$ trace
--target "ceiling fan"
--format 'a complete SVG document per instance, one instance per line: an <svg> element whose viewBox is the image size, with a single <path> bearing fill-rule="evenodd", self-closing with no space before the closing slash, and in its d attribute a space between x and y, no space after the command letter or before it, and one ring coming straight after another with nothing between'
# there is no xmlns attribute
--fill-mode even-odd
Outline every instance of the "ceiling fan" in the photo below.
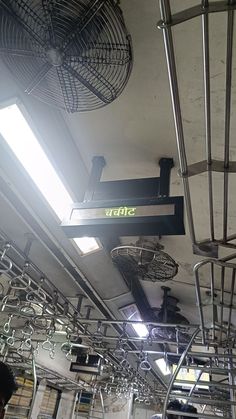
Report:
<svg viewBox="0 0 236 419"><path fill-rule="evenodd" d="M162 251L163 247L159 243L155 243L155 246L149 246L148 242L143 242L141 238L135 245L127 245L115 247L111 252L111 257L122 273L128 272L132 273L140 279L146 281L159 282L164 282L169 280L178 274L178 264L166 253Z"/></svg>
<svg viewBox="0 0 236 419"><path fill-rule="evenodd" d="M126 28L121 10L116 0L0 0L0 57L25 92L34 96L47 104L55 106L68 112L87 111L102 107L114 101L123 90L129 78L132 67L132 55L131 38Z"/></svg>

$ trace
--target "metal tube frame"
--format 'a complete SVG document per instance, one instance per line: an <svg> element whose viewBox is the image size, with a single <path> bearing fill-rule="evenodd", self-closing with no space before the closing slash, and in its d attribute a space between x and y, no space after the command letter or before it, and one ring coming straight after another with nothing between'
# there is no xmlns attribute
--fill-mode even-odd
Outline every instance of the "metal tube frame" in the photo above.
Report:
<svg viewBox="0 0 236 419"><path fill-rule="evenodd" d="M230 242L233 240L228 235L228 206L229 184L229 172L236 173L236 162L230 162L230 135L231 113L232 68L234 14L236 7L235 0L212 2L208 0L201 0L200 4L175 14L171 14L170 0L159 0L161 16L161 20L158 24L159 29L163 32L165 51L169 80L172 103L180 168L180 175L183 180L184 191L187 217L189 226L190 235L193 245L193 251L197 254L210 257L218 257L218 248L220 245L232 248L236 248L236 244ZM185 142L180 100L174 48L172 34L172 27L194 18L201 16L202 30L203 70L204 92L205 126L206 158L204 162L196 163L188 167L185 146ZM211 114L210 73L209 28L209 13L228 12L227 33L226 74L225 115L225 134L223 167L219 170L224 173L223 200L223 228L222 239L216 240L215 235L214 209L213 198L213 181L212 172L219 171L212 159ZM210 239L197 240L196 235L189 183L189 177L205 172L208 172L208 199L209 211Z"/></svg>
<svg viewBox="0 0 236 419"><path fill-rule="evenodd" d="M200 324L202 335L202 343L206 345L206 332L204 316L204 309L205 305L202 303L202 299L200 281L199 271L203 266L209 265L211 270L211 280L209 286L209 290L211 290L212 320L212 329L214 332L210 341L212 345L216 344L215 335L216 329L219 333L219 345L223 345L222 338L223 332L225 335L224 345L228 347L232 347L232 342L234 342L234 332L232 337L231 334L231 323L232 311L236 309L236 306L233 304L234 296L236 273L236 263L232 263L231 260L235 259L235 254L219 260L207 259L196 264L193 269L195 276L195 284L197 303L199 311ZM220 302L215 301L214 272L213 267L214 267L217 266L221 269L221 281ZM230 285L230 294L229 303L225 303L224 293L225 295L225 275L226 269L232 271ZM220 319L219 322L215 315L215 311L218 307L220 311ZM225 309L228 310L227 326L225 325L224 316Z"/></svg>
<svg viewBox="0 0 236 419"><path fill-rule="evenodd" d="M167 407L169 399L169 398L174 382L175 381L183 363L185 360L189 350L190 349L195 338L198 334L200 330L200 328L198 328L193 334L185 350L181 356L179 362L175 371L171 378L166 395L166 396L163 409L163 419L167 419L166 413L167 411Z"/></svg>

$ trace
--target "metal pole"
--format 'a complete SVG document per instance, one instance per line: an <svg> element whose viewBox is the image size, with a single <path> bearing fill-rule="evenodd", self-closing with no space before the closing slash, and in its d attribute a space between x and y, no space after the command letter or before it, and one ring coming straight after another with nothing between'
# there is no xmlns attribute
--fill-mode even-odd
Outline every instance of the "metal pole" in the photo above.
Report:
<svg viewBox="0 0 236 419"><path fill-rule="evenodd" d="M167 24L171 22L171 12L169 0L159 0L161 14L161 18L165 25L162 27L165 49L167 64L170 88L174 119L178 151L180 167L180 172L183 178L186 205L186 209L188 220L191 239L194 244L196 243L195 231L194 226L191 200L188 177L186 177L188 170L186 153L184 139L184 135L181 111L178 83L176 67L172 33L171 27Z"/></svg>
<svg viewBox="0 0 236 419"><path fill-rule="evenodd" d="M211 415L200 413L194 414L196 413L191 413L191 418L212 419L216 419L216 417L215 415ZM174 419L174 416L178 417L180 412L178 411L168 410L167 412L170 418L174 415L173 417ZM181 412L181 417L185 418L185 415L188 419L190 414L189 412ZM229 417L227 416L220 416L220 419L229 419Z"/></svg>
<svg viewBox="0 0 236 419"><path fill-rule="evenodd" d="M106 319L87 319L79 318L79 322L80 320L83 324L90 323L97 323L101 321L102 325L108 324L115 325L124 325L124 323L128 325L132 325L141 324L149 326L160 327L165 328L170 327L174 327L172 328L180 327L182 331L183 330L187 330L187 329L191 328L195 329L199 325L190 324L186 325L182 325L178 323L164 323L149 321L151 322L145 321L126 320Z"/></svg>
<svg viewBox="0 0 236 419"><path fill-rule="evenodd" d="M231 117L231 112L232 74L232 67L233 45L234 16L234 10L228 10L227 31L227 42L226 65L226 83L225 106L225 135L224 158L224 165L225 169L224 176L224 188L223 211L223 241L226 242L227 241L228 219L228 179L229 157L230 135ZM234 0L229 0L228 3L229 5L234 4Z"/></svg>
<svg viewBox="0 0 236 419"><path fill-rule="evenodd" d="M210 399L199 397L190 397L186 395L182 394L181 393L181 398L184 399L188 400L193 403L196 404L205 404L213 406L218 405L219 405L220 408L224 406L228 406L230 407L232 405L236 406L236 401L228 401L219 399ZM172 394L171 397L172 397L176 396ZM200 413L200 417L202 416ZM164 416L163 419L165 419ZM182 416L182 411L181 414ZM192 417L192 412L191 415ZM189 416L189 413L188 414Z"/></svg>
<svg viewBox="0 0 236 419"><path fill-rule="evenodd" d="M28 415L29 418L31 418L32 411L33 409L36 396L37 388L37 379L36 366L34 357L33 356L32 363L33 381L33 393L30 408ZM32 419L34 419L33 416Z"/></svg>
<svg viewBox="0 0 236 419"><path fill-rule="evenodd" d="M187 355L189 350L190 349L195 338L198 334L200 330L200 328L197 328L191 337L191 338L185 350L182 354L179 361L176 369L170 381L167 391L164 404L163 411L163 419L167 419L166 412L170 394L171 391L175 380L178 375L178 374Z"/></svg>
<svg viewBox="0 0 236 419"><path fill-rule="evenodd" d="M202 303L201 298L201 293L199 280L199 276L198 269L196 269L195 272L195 282L196 292L197 306L199 307L200 323L201 330L202 334L202 342L204 346L206 343L205 331L204 320Z"/></svg>
<svg viewBox="0 0 236 419"><path fill-rule="evenodd" d="M214 266L213 261L210 265L211 273L211 294L212 312L212 322L213 320L212 327L212 340L215 341L215 324L217 320L217 307L215 307L215 289L214 272Z"/></svg>
<svg viewBox="0 0 236 419"><path fill-rule="evenodd" d="M105 410L103 396L101 389L99 392L101 405L103 418L104 419L105 415Z"/></svg>
<svg viewBox="0 0 236 419"><path fill-rule="evenodd" d="M200 381L201 375L202 377L203 372L204 371L200 370L197 377L196 382L194 382L192 387L191 388L189 392L189 396L191 397L196 387ZM188 400L187 403L188 405ZM191 367L190 368L191 370Z"/></svg>
<svg viewBox="0 0 236 419"><path fill-rule="evenodd" d="M203 59L203 66L204 88L204 97L205 119L205 125L206 147L206 151L208 170L208 186L209 194L208 192L209 204L210 230L211 235L211 239L213 242L215 238L214 225L214 214L213 197L212 174L211 167L212 161L211 138L211 108L210 85L210 68L209 45L209 18L208 13L202 14L202 27ZM206 9L210 6L208 0L202 0L202 8Z"/></svg>
<svg viewBox="0 0 236 419"><path fill-rule="evenodd" d="M78 396L78 392L75 392L75 396L74 401L72 412L72 419L78 419L78 412L76 411ZM80 392L81 394L81 391Z"/></svg>
<svg viewBox="0 0 236 419"><path fill-rule="evenodd" d="M228 366L229 370L228 377L229 375L230 393L230 397L231 401L235 400L234 394L235 392L234 388L233 388L235 380L233 370L233 365L232 358L229 358L229 361ZM232 419L236 419L236 414L235 407L236 406L232 405L231 410L232 415ZM229 351L232 353L232 350Z"/></svg>
<svg viewBox="0 0 236 419"><path fill-rule="evenodd" d="M228 339L230 338L231 324L232 312L232 308L234 296L235 281L236 271L235 269L233 269L231 283L231 291L229 307L228 327L227 333L227 337Z"/></svg>
<svg viewBox="0 0 236 419"><path fill-rule="evenodd" d="M222 266L221 271L221 298L220 319L220 336L219 338L221 344L222 342L222 331L224 316L224 293L225 275L225 267Z"/></svg>

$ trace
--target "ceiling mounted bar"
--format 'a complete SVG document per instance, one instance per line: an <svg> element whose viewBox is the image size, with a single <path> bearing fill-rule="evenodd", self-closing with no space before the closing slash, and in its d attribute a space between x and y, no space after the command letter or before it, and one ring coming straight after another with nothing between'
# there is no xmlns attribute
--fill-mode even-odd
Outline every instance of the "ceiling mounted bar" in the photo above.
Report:
<svg viewBox="0 0 236 419"><path fill-rule="evenodd" d="M218 344L222 347L227 348L235 348L235 328L232 324L232 318L235 313L236 306L233 304L234 300L236 267L234 263L230 262L230 258L224 258L229 260L228 261L223 259L219 260L207 259L201 262L197 263L194 267L197 302L199 312L202 335L202 343L210 342L213 344ZM204 282L204 291L200 285L200 277L203 273L205 278L209 278L208 282ZM212 331L211 338L205 327L206 322ZM209 307L213 316L209 320ZM226 284L231 293L229 295L226 289ZM206 294L205 286L209 288L209 292ZM216 292L215 284L219 284ZM232 261L235 257L235 255L231 255Z"/></svg>
<svg viewBox="0 0 236 419"><path fill-rule="evenodd" d="M163 419L167 419L166 413L170 395L171 393L172 388L180 370L185 360L189 350L190 350L193 343L200 330L199 328L197 329L196 329L194 333L193 333L185 350L181 356L179 362L175 371L172 376L169 384L168 389L166 393L166 396L163 408Z"/></svg>
<svg viewBox="0 0 236 419"><path fill-rule="evenodd" d="M203 5L208 2L203 0L202 4L199 4L190 8L177 13L172 15L171 21L167 22L161 16L161 21L158 22L158 28L162 29L167 26L174 26L185 22L200 16L205 15L211 13L215 13L224 12L236 9L236 5L233 1L231 2L221 1L210 2L208 6ZM169 0L159 0L164 2L169 3ZM169 6L167 4L166 8L170 10Z"/></svg>
<svg viewBox="0 0 236 419"><path fill-rule="evenodd" d="M169 0L160 0L161 19L165 24L163 27L163 33L169 78L171 93L172 105L174 117L175 127L180 168L181 175L185 176L188 170L186 152L185 147L183 126L181 110L177 75L174 49L171 26L169 25L172 20L170 5ZM192 242L196 243L195 231L194 228L192 208L190 192L188 178L184 177L184 188L186 203L186 208L190 234Z"/></svg>
<svg viewBox="0 0 236 419"><path fill-rule="evenodd" d="M206 149L207 163L209 167L212 163L212 147L211 140L212 142L211 133L211 108L210 85L210 64L209 41L209 18L208 13L202 14L202 30L203 64L204 90L204 98L205 120ZM209 209L211 240L214 241L215 237L214 220L213 195L212 174L211 170L208 171L209 205ZM202 8L207 11L209 7L209 0L202 0Z"/></svg>
<svg viewBox="0 0 236 419"><path fill-rule="evenodd" d="M227 27L227 41L226 64L226 83L225 106L225 135L224 158L224 166L227 170L229 166L230 144L230 136L231 114L231 101L232 79L232 68L233 46L233 41L234 19L234 10L228 10ZM228 173L226 170L224 173L224 189L223 212L223 241L226 242L227 241L228 221L228 208L229 182L229 178ZM234 0L229 0L228 2L229 6L234 4Z"/></svg>
<svg viewBox="0 0 236 419"><path fill-rule="evenodd" d="M171 14L170 0L159 0L161 15L161 21L157 24L163 33L173 111L180 168L180 175L183 181L185 199L190 235L193 245L193 252L199 255L217 258L219 246L225 246L231 248L236 248L236 246L228 236L230 230L228 209L229 203L229 173L236 173L235 161L230 161L230 133L231 121L232 89L232 65L234 34L234 14L236 7L235 0L212 2L208 0L201 0L200 4L175 14ZM201 19L203 69L203 90L205 122L205 141L206 159L192 164L188 167L188 156L186 153L182 112L181 108L179 87L177 74L175 53L172 34L172 28L173 26L190 20L199 16ZM226 69L226 81L224 121L224 154L221 160L212 160L212 126L211 97L211 81L209 27L209 14L217 12L227 12L227 32ZM189 184L189 177L202 174L207 172L208 194L209 224L209 233L210 237L204 238L197 237L196 225L194 223L194 215L191 198L191 190ZM223 194L222 203L223 210L222 219L222 237L216 239L216 213L214 205L213 172L222 172L224 178L222 196Z"/></svg>
<svg viewBox="0 0 236 419"><path fill-rule="evenodd" d="M199 328L193 335L187 347L181 356L170 381L164 404L163 415L163 419L175 414L179 416L179 411L167 410L167 406L171 400L182 399L186 400L186 406L189 402L194 404L195 410L181 412L181 417L183 416L201 418L214 418L219 416L225 418L234 418L234 411L236 404L233 393L235 387L234 382L235 360L235 356L230 348L225 348L224 354L218 354L217 350L213 353L209 353L209 351L197 353L192 351L191 348L199 331ZM197 360L200 357L206 361L204 365L198 365ZM225 377L222 384L222 374ZM201 408L204 403L204 412ZM192 369L194 374L190 373ZM174 407L177 409L177 405Z"/></svg>

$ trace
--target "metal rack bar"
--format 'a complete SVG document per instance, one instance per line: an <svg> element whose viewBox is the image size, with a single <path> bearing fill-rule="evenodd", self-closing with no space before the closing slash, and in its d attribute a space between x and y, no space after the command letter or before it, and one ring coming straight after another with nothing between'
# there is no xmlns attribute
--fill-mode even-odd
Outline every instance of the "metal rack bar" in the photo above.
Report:
<svg viewBox="0 0 236 419"><path fill-rule="evenodd" d="M182 176L186 176L188 171L186 151L185 149L184 134L182 119L177 75L175 57L172 34L171 28L169 24L172 20L170 4L169 0L160 0L159 3L160 4L161 18L165 25L163 27L163 33L165 49L169 79L173 112L174 118L178 152L179 156L180 172ZM188 219L190 235L193 243L196 243L195 231L194 226L189 182L187 177L183 177L184 190L186 201L186 210Z"/></svg>
<svg viewBox="0 0 236 419"><path fill-rule="evenodd" d="M225 384L220 382L212 381L209 382L205 381L198 380L196 381L184 380L180 379L182 380L175 380L175 384L189 384L193 386L191 390L194 390L194 387L199 386L218 387L220 387L224 389L236 389L236 385L230 384ZM189 394L189 398L191 395L192 394ZM201 373L203 373L202 370Z"/></svg>
<svg viewBox="0 0 236 419"><path fill-rule="evenodd" d="M202 344L205 345L206 343L205 327L204 320L203 311L203 307L201 298L200 283L198 270L196 267L195 274L195 281L196 293L197 305L199 309L200 322L200 326L202 334Z"/></svg>
<svg viewBox="0 0 236 419"><path fill-rule="evenodd" d="M236 401L232 400L226 401L227 400L215 399L208 399L206 398L204 399L201 394L201 397L196 397L190 396L192 397L182 394L181 393L181 398L189 401L195 404L205 404L213 406L219 405L220 406L228 406L230 407L231 405L236 406ZM171 397L176 397L176 395L171 395ZM201 414L198 415L201 417ZM192 412L191 415L192 417ZM181 413L182 415L182 412Z"/></svg>
<svg viewBox="0 0 236 419"><path fill-rule="evenodd" d="M165 50L174 118L178 152L180 164L180 174L183 179L184 193L189 227L194 253L201 255L208 256L218 257L218 247L223 246L235 249L235 245L228 236L228 229L229 179L229 172L235 173L235 162L230 162L230 136L231 114L232 74L232 64L234 33L234 12L236 8L235 0L221 1L216 2L207 0L201 0L200 4L172 15L169 0L159 0L161 15L161 21L157 24L163 33ZM203 63L204 99L205 126L206 160L195 163L189 167L187 164L187 157L185 147L184 133L177 74L176 69L175 53L172 36L172 26L176 25L197 17L201 15ZM224 158L218 162L212 160L212 142L211 133L212 118L211 114L210 63L209 32L209 13L226 12L228 16L227 27L226 77L225 110ZM197 240L191 198L191 192L189 184L189 176L207 172L208 186L208 197L210 238L201 241ZM215 220L213 192L213 171L220 171L224 173L223 192L222 239L216 241L215 234Z"/></svg>
<svg viewBox="0 0 236 419"><path fill-rule="evenodd" d="M204 89L204 99L205 121L206 152L207 157L208 173L208 190L209 210L210 228L211 240L214 241L215 240L214 217L213 193L212 174L211 168L212 160L211 132L211 107L210 84L210 65L209 42L209 17L208 13L202 14L202 35L203 57L203 67ZM209 0L202 0L202 8L206 10L209 6Z"/></svg>
<svg viewBox="0 0 236 419"><path fill-rule="evenodd" d="M224 293L225 275L225 268L223 265L221 268L221 300L220 317L220 323L223 324L224 306ZM222 328L220 331L220 335L219 338L221 344L222 342Z"/></svg>
<svg viewBox="0 0 236 419"><path fill-rule="evenodd" d="M182 325L178 323L163 323L152 321L150 322L146 321L126 320L106 319L80 319L84 324L89 323L96 323L100 322L103 324L110 324L125 325L123 324L130 325L143 324L147 326L162 327L167 327L174 328L178 327L183 331L187 329L187 330L192 328L194 329L198 327L198 325L192 324L186 325Z"/></svg>
<svg viewBox="0 0 236 419"><path fill-rule="evenodd" d="M33 380L33 392L32 399L29 412L28 417L31 418L32 411L33 409L36 396L37 388L37 374L35 361L36 360L32 359L32 364Z"/></svg>
<svg viewBox="0 0 236 419"><path fill-rule="evenodd" d="M72 325L76 323L78 329L82 331L83 337L90 338L93 336L80 322L78 309L66 298L60 292L43 273L39 270L37 266L35 265L29 260L30 265L40 277L44 276L46 284L50 286L52 293L57 292L59 297L57 300L57 306L59 313L63 313L64 309L64 305L67 304L69 308L67 313L67 317ZM160 375L155 371L151 369L150 374L151 375L162 384L165 389L166 384ZM118 327L120 325L113 322L112 326L118 337L122 333L122 328ZM14 245L10 247L25 261L24 253ZM31 275L27 275L30 276L33 287L32 288L33 290L38 288L39 284ZM2 237L4 243L9 241L5 234L0 230L0 238ZM114 359L113 355L108 353L107 356L111 362L119 362ZM42 287L51 303L52 297L49 292ZM22 272L22 268L18 266L15 262L13 262L15 267L20 274ZM134 342L133 344L130 339L128 343L132 349L135 349ZM123 326L124 321L119 323ZM14 271L11 275L15 275ZM106 316L109 318L110 316ZM101 321L101 319L98 320Z"/></svg>
<svg viewBox="0 0 236 419"><path fill-rule="evenodd" d="M170 26L172 27L179 24L183 23L187 21L203 15L205 14L216 13L224 12L232 10L235 10L236 6L233 2L230 3L224 0L222 1L212 1L210 2L208 7L206 8L202 7L202 3L196 5L185 10L179 12L172 15L172 19L167 24L166 21L162 18L161 17L162 20L158 22L158 29L162 29L166 26Z"/></svg>
<svg viewBox="0 0 236 419"><path fill-rule="evenodd" d="M219 345L222 345L223 339L223 332L224 334L224 344L227 342L229 348L233 338L231 321L232 313L236 308L234 304L235 282L236 268L235 264L230 262L231 260L235 258L235 255L231 255L219 260L207 259L201 262L197 263L194 267L196 291L202 334L202 342L206 343L206 332L204 324L204 314L203 310L206 305L202 304L201 289L200 287L199 270L206 265L209 265L211 270L211 277L209 286L211 290L212 318L212 328L215 332L212 336L211 341L212 344L216 343L215 336L217 330L219 333ZM220 277L221 281L220 290L220 301L219 303L215 301L214 270L211 268L215 266L220 267ZM228 273L232 272L230 281L228 281L228 286L230 287L229 298L229 302L225 303L225 282L226 268ZM228 310L228 315L227 324L225 324L224 317L225 310ZM217 305L220 309L220 318L218 322Z"/></svg>
<svg viewBox="0 0 236 419"><path fill-rule="evenodd" d="M212 309L212 316L213 320L212 331L212 340L215 341L215 324L217 320L217 312L216 314L217 307L215 307L215 287L214 282L215 284L214 277L214 267L213 263L210 264L210 268L211 274L210 272L211 278L211 291Z"/></svg>
<svg viewBox="0 0 236 419"><path fill-rule="evenodd" d="M226 170L224 173L224 189L223 212L223 241L226 242L227 241L228 221L228 184L228 174L227 170L229 166L229 158L230 136L231 114L231 97L232 75L232 65L233 43L234 15L234 10L228 10L227 31L227 41L226 64L226 83L225 106L225 135L224 158L224 165ZM233 1L229 0L228 5L233 4Z"/></svg>
<svg viewBox="0 0 236 419"><path fill-rule="evenodd" d="M229 383L228 383L230 390L230 396L231 400L234 400L234 385L235 381L234 377L233 366L232 359L229 359L229 374L228 379ZM234 406L232 405L231 411L232 413L232 419L235 419L236 415L236 411Z"/></svg>
<svg viewBox="0 0 236 419"><path fill-rule="evenodd" d="M230 338L231 324L232 312L232 308L234 296L235 280L236 271L234 268L232 272L231 287L231 293L229 307L228 327L227 333L227 337L228 339Z"/></svg>
<svg viewBox="0 0 236 419"><path fill-rule="evenodd" d="M208 418L212 419L216 419L217 416L215 415L211 415L203 413L197 413L199 414L191 413L191 418L197 418L208 419ZM180 412L178 411L171 410L167 410L167 412L166 413L171 416L174 415L178 417ZM181 416L185 416L189 417L189 413L181 412ZM222 419L229 419L229 416L218 416Z"/></svg>
<svg viewBox="0 0 236 419"><path fill-rule="evenodd" d="M189 350L190 349L195 338L198 334L200 330L200 328L199 328L197 329L196 329L191 338L185 350L181 356L179 362L175 371L171 378L166 394L166 396L163 408L163 419L167 419L166 412L169 399L172 388L178 374L185 359L188 354Z"/></svg>

